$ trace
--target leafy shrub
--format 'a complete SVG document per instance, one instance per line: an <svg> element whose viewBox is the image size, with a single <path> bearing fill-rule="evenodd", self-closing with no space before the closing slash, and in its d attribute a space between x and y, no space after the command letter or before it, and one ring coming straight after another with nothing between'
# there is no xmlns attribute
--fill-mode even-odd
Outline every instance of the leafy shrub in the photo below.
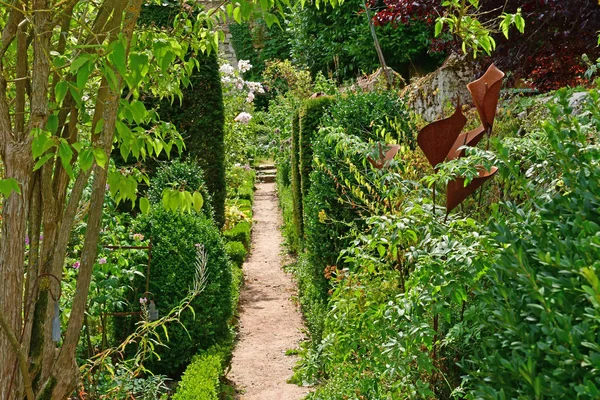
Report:
<svg viewBox="0 0 600 400"><path fill-rule="evenodd" d="M252 203L254 198L254 188L256 176L256 172L248 166L235 166L227 172L227 181L229 192L228 194L230 198L236 198L248 200Z"/></svg>
<svg viewBox="0 0 600 400"><path fill-rule="evenodd" d="M190 192L199 191L204 200L203 211L208 215L212 215L211 197L208 191L204 178L204 172L200 166L194 161L190 159L183 161L175 159L171 161L163 163L155 172L151 180L147 195L151 204L157 205L161 203L162 195L164 189L173 187L176 188L181 188Z"/></svg>
<svg viewBox="0 0 600 400"><path fill-rule="evenodd" d="M231 301L231 267L225 254L225 248L217 227L209 217L196 213L185 214L169 212L160 207L154 207L149 214L139 216L135 224L137 231L152 240L152 258L149 289L159 310L169 310L178 304L186 294L188 286L194 277L196 253L196 244L201 244L206 248L208 281L205 289L191 304L195 311L195 316L190 311L181 315L181 322L186 328L179 325L169 326L169 348L155 348L162 360L152 359L148 366L153 372L176 376L180 374L198 350L206 349L228 337L229 331L227 324L232 312ZM144 281L140 280L135 293L144 293Z"/></svg>
<svg viewBox="0 0 600 400"><path fill-rule="evenodd" d="M313 75L320 71L327 75L332 75L340 82L358 77L361 73L370 73L380 66L362 1L350 0L332 9L327 6L319 8L311 7L295 10L290 19L291 35L291 49L293 57L299 64L308 67ZM427 53L434 31L421 21L412 21L408 24L400 24L396 23L375 27L387 65L408 76L409 65L420 64L421 67L430 65L434 68L439 60L428 56ZM377 3L377 8L381 7L385 3Z"/></svg>
<svg viewBox="0 0 600 400"><path fill-rule="evenodd" d="M591 91L583 114L574 117L568 103L568 92L559 91L558 104L550 104L551 116L542 126L550 153L544 161L556 179L536 187L520 179L525 188L538 189L543 195L531 196L532 202L520 207L508 204L505 210L506 218L495 218L491 228L504 251L484 265L489 271L480 296L486 308L476 321L483 327L481 348L472 353L465 365L470 369L475 397L488 399L505 398L598 398L600 394L600 349L597 344L600 331L600 280L600 250L598 233L600 229L600 167L597 161L600 157L598 145L600 129L600 97L597 91Z"/></svg>
<svg viewBox="0 0 600 400"><path fill-rule="evenodd" d="M223 365L224 361L221 354L213 349L208 350L210 351L203 352L195 356L192 361L183 374L182 378L178 385L177 390L173 397L174 400L218 400L220 397L221 389L220 378L223 373Z"/></svg>
<svg viewBox="0 0 600 400"><path fill-rule="evenodd" d="M229 258L237 267L241 267L246 258L247 252L246 248L242 242L234 241L230 241L225 244L225 251Z"/></svg>
<svg viewBox="0 0 600 400"><path fill-rule="evenodd" d="M332 127L343 127L348 134L356 136L364 140L377 138L376 132L378 127L395 134L394 140L398 143L408 145L414 149L416 142L413 126L411 126L409 114L403 102L394 91L382 91L380 92L354 93L349 95L339 95L334 104L329 110L323 121L323 126Z"/></svg>
<svg viewBox="0 0 600 400"><path fill-rule="evenodd" d="M241 242L248 251L250 249L251 239L251 227L250 223L246 222L240 222L231 229L223 232L224 238L229 242Z"/></svg>

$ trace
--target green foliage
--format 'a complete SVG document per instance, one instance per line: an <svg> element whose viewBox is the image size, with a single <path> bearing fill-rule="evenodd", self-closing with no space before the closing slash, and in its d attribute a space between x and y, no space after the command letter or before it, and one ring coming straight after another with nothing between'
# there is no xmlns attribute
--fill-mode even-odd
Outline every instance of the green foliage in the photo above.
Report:
<svg viewBox="0 0 600 400"><path fill-rule="evenodd" d="M242 167L238 166L235 166L227 171L226 179L229 192L228 194L230 198L237 198L242 200L246 200L252 203L254 198L254 186L256 178L256 172L247 166Z"/></svg>
<svg viewBox="0 0 600 400"><path fill-rule="evenodd" d="M223 356L218 349L212 348L195 356L190 364L185 371L173 397L174 400L217 400L220 398L221 388L220 378L224 371L224 361Z"/></svg>
<svg viewBox="0 0 600 400"><path fill-rule="evenodd" d="M297 244L296 252L302 248L303 234L303 210L301 186L300 163L299 141L300 133L300 114L297 110L292 117L291 156L291 189L293 208L294 241L293 239L292 242Z"/></svg>
<svg viewBox="0 0 600 400"><path fill-rule="evenodd" d="M333 9L327 7L317 8L313 7L299 8L293 11L289 23L291 34L291 50L294 60L308 68L314 76L320 71L340 82L358 77L361 73L370 73L380 66L367 19L365 15L362 0L350 0ZM408 24L386 24L375 28L387 65L408 76L409 66L415 64L429 64L431 57L426 53L434 34L425 22L413 21Z"/></svg>
<svg viewBox="0 0 600 400"><path fill-rule="evenodd" d="M286 30L285 21L279 26L273 26L269 28L263 20L259 18L250 23L234 24L230 24L231 42L233 48L234 48L237 59L242 60L249 60L253 66L252 70L244 74L245 78L252 80L260 81L266 65L270 60L290 57L289 32Z"/></svg>
<svg viewBox="0 0 600 400"><path fill-rule="evenodd" d="M202 208L203 212L210 216L212 215L211 197L208 191L204 178L204 172L200 166L191 159L183 161L176 159L173 161L162 163L159 168L155 171L150 183L147 193L148 199L153 206L161 203L165 189L171 189L179 191L185 190L192 193L199 192L204 200L204 204Z"/></svg>
<svg viewBox="0 0 600 400"><path fill-rule="evenodd" d="M299 136L298 141L299 155L298 166L300 173L300 185L301 199L308 195L308 191L310 187L310 180L309 176L312 169L312 161L313 151L312 147L320 128L322 117L333 104L335 98L329 97L318 97L318 98L306 100L300 110L299 123Z"/></svg>
<svg viewBox="0 0 600 400"><path fill-rule="evenodd" d="M230 241L225 244L225 251L229 258L237 267L241 267L246 258L247 252L246 248L242 242L234 241Z"/></svg>
<svg viewBox="0 0 600 400"><path fill-rule="evenodd" d="M568 103L568 92L561 90L558 95L558 104L549 104L551 116L541 125L549 151L546 168L555 172L553 181L529 188L539 190L542 196L533 196L531 201L521 206L506 204L503 218L494 218L491 228L504 250L500 256L482 264L490 270L486 276L486 284L480 295L486 311L476 318L483 329L481 347L471 354L464 366L472 372L470 382L474 388L474 396L488 399L511 398L597 398L600 394L598 333L600 329L600 286L598 282L600 252L598 247L600 183L599 151L600 113L598 91L590 91L582 114L574 117Z"/></svg>
<svg viewBox="0 0 600 400"><path fill-rule="evenodd" d="M377 139L376 128L382 128L393 134L393 139L398 143L408 144L413 149L416 141L410 122L409 114L405 107L403 102L394 91L381 91L379 92L355 93L348 95L340 95L337 99L324 118L323 125L331 127L343 127L347 133L365 139Z"/></svg>
<svg viewBox="0 0 600 400"><path fill-rule="evenodd" d="M446 0L442 4L446 9L446 14L437 18L435 26L435 37L439 36L446 25L450 33L459 37L462 42L462 49L465 54L469 50L473 50L473 57L476 58L478 53L482 51L489 55L496 49L496 43L492 35L494 33L489 24L485 24L480 21L478 12L480 7L480 0L469 0L468 2L459 0ZM525 21L521 15L520 7L515 14L511 14L504 12L497 18L499 28L508 40L510 27L514 25L520 33L524 33Z"/></svg>
<svg viewBox="0 0 600 400"><path fill-rule="evenodd" d="M223 237L229 242L242 242L246 250L250 250L251 240L251 224L248 222L240 222L231 229L223 232Z"/></svg>
<svg viewBox="0 0 600 400"><path fill-rule="evenodd" d="M218 230L211 219L205 215L196 213L184 214L167 211L160 207L155 207L149 214L140 216L136 222L137 231L152 239L152 255L150 289L159 310L169 310L181 301L194 275L196 252L196 245L203 245L207 252L207 271L208 281L205 289L191 304L195 312L185 312L180 317L181 325L172 325L168 327L168 348L155 348L161 359L152 359L147 367L154 372L176 376L181 373L196 352L201 349L206 349L228 337L229 331L227 324L232 312L230 292L232 278L230 265L225 254L225 249ZM144 292L143 282L139 282L136 292Z"/></svg>
<svg viewBox="0 0 600 400"><path fill-rule="evenodd" d="M174 102L162 101L158 111L161 119L166 120L177 126L182 135L186 138L186 157L196 160L204 173L203 178L210 196L215 219L218 225L222 226L224 222L224 205L226 193L225 176L224 119L223 101L219 68L216 54L212 53L208 55L200 55L196 56L198 63L190 77L190 87L184 89L182 98Z"/></svg>

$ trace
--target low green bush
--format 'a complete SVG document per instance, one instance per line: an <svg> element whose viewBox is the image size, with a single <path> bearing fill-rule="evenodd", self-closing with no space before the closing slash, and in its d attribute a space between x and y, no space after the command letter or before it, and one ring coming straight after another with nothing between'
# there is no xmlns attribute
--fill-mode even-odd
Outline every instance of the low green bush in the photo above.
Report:
<svg viewBox="0 0 600 400"><path fill-rule="evenodd" d="M223 232L224 238L229 242L242 242L247 251L250 249L251 241L251 227L250 223L246 222L240 222L231 229Z"/></svg>
<svg viewBox="0 0 600 400"><path fill-rule="evenodd" d="M160 207L154 207L149 214L138 216L133 229L152 241L152 260L150 270L150 289L160 315L178 305L186 295L195 275L195 265L197 253L197 244L204 245L207 257L207 271L208 279L205 289L191 304L195 312L186 311L181 316L181 322L185 328L178 324L168 325L169 341L164 342L169 348L158 346L154 349L162 359L151 359L146 365L151 371L175 377L182 373L185 367L199 350L206 349L226 339L230 335L228 322L232 314L231 297L231 284L232 278L231 265L226 256L224 244L218 229L212 219L202 214L169 212ZM138 279L134 293L142 294L145 290L145 279Z"/></svg>
<svg viewBox="0 0 600 400"><path fill-rule="evenodd" d="M173 397L173 400L219 400L221 391L220 377L223 373L223 364L224 362L222 354L218 351L212 349L195 356L192 361L183 374L182 378L177 387L177 390Z"/></svg>
<svg viewBox="0 0 600 400"><path fill-rule="evenodd" d="M237 267L241 267L247 255L247 251L243 243L238 241L230 241L225 244L225 251L229 258Z"/></svg>

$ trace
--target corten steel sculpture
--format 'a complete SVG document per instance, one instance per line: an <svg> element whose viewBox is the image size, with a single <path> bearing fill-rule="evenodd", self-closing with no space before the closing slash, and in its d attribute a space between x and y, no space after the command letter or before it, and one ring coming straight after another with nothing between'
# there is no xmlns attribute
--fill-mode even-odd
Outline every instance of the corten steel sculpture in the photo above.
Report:
<svg viewBox="0 0 600 400"><path fill-rule="evenodd" d="M422 128L417 138L417 143L424 153L431 165L436 170L436 166L447 158L452 148L454 148L462 130L468 120L464 115L458 106L452 116L432 123Z"/></svg>
<svg viewBox="0 0 600 400"><path fill-rule="evenodd" d="M482 77L468 84L467 88L471 94L484 128L489 135L492 129L497 107L499 95L503 79L505 75L502 71L497 68L493 63Z"/></svg>
<svg viewBox="0 0 600 400"><path fill-rule="evenodd" d="M466 124L467 120L458 106L451 117L427 125L420 131L417 139L418 145L422 149L433 168L437 171L436 166L445 160L456 159L465 155L465 150L458 150L462 146L476 146L486 133L490 135L493 127L500 90L504 73L498 69L492 64L481 78L468 84L467 87L471 94L482 124L477 128L464 133L460 133ZM446 215L480 187L498 171L497 167L492 167L490 171L480 168L478 177L474 178L466 187L464 184L465 178L458 178L448 183L446 194ZM435 211L435 185L433 191L434 213Z"/></svg>

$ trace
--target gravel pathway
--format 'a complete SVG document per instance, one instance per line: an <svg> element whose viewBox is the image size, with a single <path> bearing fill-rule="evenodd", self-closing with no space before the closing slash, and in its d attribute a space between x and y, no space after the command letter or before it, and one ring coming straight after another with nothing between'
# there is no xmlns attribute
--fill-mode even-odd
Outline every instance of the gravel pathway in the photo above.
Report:
<svg viewBox="0 0 600 400"><path fill-rule="evenodd" d="M243 266L245 278L245 285L241 290L239 340L233 353L232 366L227 378L235 384L239 400L298 400L304 398L310 389L286 383L293 373L292 369L298 357L284 355L287 350L298 348L298 343L305 337L301 332L303 324L300 312L289 298L297 292L291 276L282 271L281 244L283 240L279 229L281 220L274 183L259 183L255 193L253 233L251 254Z"/></svg>

